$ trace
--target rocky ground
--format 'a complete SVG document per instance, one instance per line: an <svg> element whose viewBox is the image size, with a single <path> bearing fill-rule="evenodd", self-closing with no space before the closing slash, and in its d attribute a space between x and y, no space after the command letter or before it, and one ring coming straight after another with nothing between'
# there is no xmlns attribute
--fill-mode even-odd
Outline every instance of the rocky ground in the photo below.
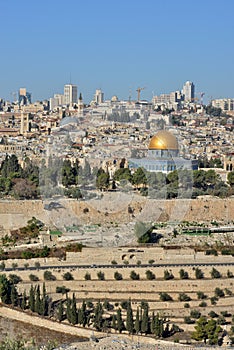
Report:
<svg viewBox="0 0 234 350"><path fill-rule="evenodd" d="M190 350L196 350L197 348L190 345L185 345L174 343L170 343L166 344L166 342L162 342L158 341L158 343L151 344L140 341L134 341L116 336L109 336L102 339L99 339L98 342L91 341L88 343L72 343L68 346L61 346L55 349L58 350L81 350L85 349L110 350L131 350L135 349L146 350L175 350L179 349ZM214 348L214 347L202 347L202 350L210 350Z"/></svg>
<svg viewBox="0 0 234 350"><path fill-rule="evenodd" d="M26 339L30 342L35 342L35 344L42 346L50 342L52 342L59 345L66 346L72 342L76 342L76 343L85 341L86 346L87 348L87 339L85 338L75 336L67 334L54 331L50 329L35 326L31 324L21 322L4 317L0 317L0 342L6 338L12 339L15 338L19 338Z"/></svg>

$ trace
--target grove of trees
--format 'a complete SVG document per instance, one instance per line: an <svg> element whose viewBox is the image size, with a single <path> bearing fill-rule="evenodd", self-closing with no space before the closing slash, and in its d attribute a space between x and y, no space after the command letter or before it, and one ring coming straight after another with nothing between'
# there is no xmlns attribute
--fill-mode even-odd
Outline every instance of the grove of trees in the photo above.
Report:
<svg viewBox="0 0 234 350"><path fill-rule="evenodd" d="M57 194L63 194L68 197L79 199L83 197L92 196L91 190L96 188L100 190L121 189L138 191L143 195L155 198L164 198L162 199L196 197L199 195L212 195L222 197L226 197L234 194L234 172L229 172L227 185L213 169L206 171L202 169L193 171L185 170L176 170L167 174L159 172L149 172L140 167L132 174L129 168L117 169L111 180L109 174L102 169L92 169L86 160L82 168L77 160L74 164L69 160L54 159L49 158L47 167L43 161L40 165L33 163L30 159L26 158L24 168L19 163L18 158L14 155L8 156L7 154L0 167L0 192L2 197L9 196L19 199L33 199L42 196L47 198ZM199 159L199 163L201 167L215 167L217 168L222 166L220 159L212 159L209 161L204 157Z"/></svg>

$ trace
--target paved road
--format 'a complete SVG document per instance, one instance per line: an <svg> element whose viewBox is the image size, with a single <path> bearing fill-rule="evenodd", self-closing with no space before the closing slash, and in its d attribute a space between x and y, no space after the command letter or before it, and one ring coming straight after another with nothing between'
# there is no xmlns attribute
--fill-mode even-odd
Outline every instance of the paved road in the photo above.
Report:
<svg viewBox="0 0 234 350"><path fill-rule="evenodd" d="M166 268L173 267L193 267L216 266L234 266L234 262L229 262L231 263L226 262L222 263L218 262L211 262L207 263L199 262L201 263L196 262L198 263L171 263L149 264L143 264L139 265L135 264L127 264L129 265L123 264L97 264L99 265L94 264L82 265L75 264L63 265L65 264L57 265L49 265L37 267L35 266L30 266L26 268L24 267L17 267L13 268L11 267L7 267L3 270L7 271L11 271L36 270L59 269L91 269L96 268L94 269L107 268L113 269L130 268L152 268L157 267L161 268L162 267Z"/></svg>

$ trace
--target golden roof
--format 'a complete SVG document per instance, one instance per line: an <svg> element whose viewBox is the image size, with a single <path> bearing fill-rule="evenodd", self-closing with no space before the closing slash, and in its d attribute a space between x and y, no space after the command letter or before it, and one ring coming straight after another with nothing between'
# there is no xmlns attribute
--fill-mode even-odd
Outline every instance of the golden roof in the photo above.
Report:
<svg viewBox="0 0 234 350"><path fill-rule="evenodd" d="M150 141L149 145L149 149L152 150L177 150L179 149L177 140L175 136L171 133L167 131L163 130L161 131L159 131L155 136L154 135Z"/></svg>

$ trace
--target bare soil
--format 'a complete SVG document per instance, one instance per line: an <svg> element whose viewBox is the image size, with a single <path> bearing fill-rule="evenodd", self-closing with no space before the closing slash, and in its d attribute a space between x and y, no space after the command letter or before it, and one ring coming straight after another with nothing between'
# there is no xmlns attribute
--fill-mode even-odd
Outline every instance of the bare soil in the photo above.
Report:
<svg viewBox="0 0 234 350"><path fill-rule="evenodd" d="M27 323L9 319L10 318L0 317L0 342L7 337L11 339L16 338L21 338L25 339L29 341L32 340L38 345L44 345L51 341L52 341L59 345L68 344L74 342L82 342L87 341L87 338L66 334L55 331L45 328L41 327L37 327Z"/></svg>

